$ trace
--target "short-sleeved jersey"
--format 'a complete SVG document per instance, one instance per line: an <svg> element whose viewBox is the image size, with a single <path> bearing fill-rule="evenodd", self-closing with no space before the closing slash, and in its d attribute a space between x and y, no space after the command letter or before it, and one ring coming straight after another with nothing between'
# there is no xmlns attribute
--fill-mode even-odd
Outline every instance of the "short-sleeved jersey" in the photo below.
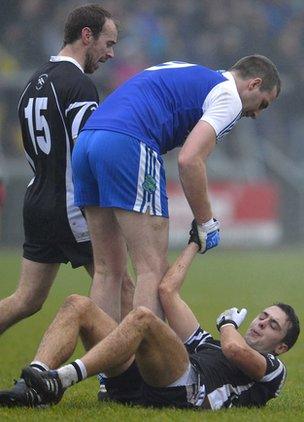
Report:
<svg viewBox="0 0 304 422"><path fill-rule="evenodd" d="M88 120L83 129L100 129L123 133L136 138L145 143L150 147L162 154L183 144L187 136L200 119L207 121L214 129L218 140L228 133L241 116L242 105L233 76L230 72L215 71L199 65L182 62L169 62L146 69L130 79L108 96Z"/></svg>
<svg viewBox="0 0 304 422"><path fill-rule="evenodd" d="M21 125L23 143L27 159L34 172L34 177L29 185L25 196L24 207L24 216L31 227L31 241L66 241L75 240L79 242L90 240L86 222L80 210L74 206L74 189L72 180L71 157L74 141L87 118L98 105L98 93L92 81L86 76L78 63L70 57L54 56L32 76L21 96L18 107L19 118Z"/></svg>
<svg viewBox="0 0 304 422"><path fill-rule="evenodd" d="M267 365L266 373L262 379L257 382L245 374L226 358L221 349L220 342L212 338L211 334L203 330L200 326L193 335L186 341L185 345L190 356L190 361L197 369L200 375L200 383L205 385L207 397L213 410L232 407L240 407L263 406L270 399L278 396L286 378L286 369L282 362L275 356L271 354L264 355Z"/></svg>

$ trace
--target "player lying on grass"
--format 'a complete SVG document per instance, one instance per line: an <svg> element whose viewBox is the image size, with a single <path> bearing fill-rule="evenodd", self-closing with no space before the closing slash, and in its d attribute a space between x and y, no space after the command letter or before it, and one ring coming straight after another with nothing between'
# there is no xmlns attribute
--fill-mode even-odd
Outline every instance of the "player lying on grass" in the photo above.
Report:
<svg viewBox="0 0 304 422"><path fill-rule="evenodd" d="M238 328L245 318L247 311L233 308L223 312L217 319L217 327L220 333L220 341L214 340L210 333L202 329L191 310L181 298L179 292L191 263L199 248L195 225L193 225L190 241L164 277L160 286L160 296L170 327L145 307L140 307L129 313L119 325L88 298L76 295L67 298L43 338L33 363L22 371L21 377L12 389L0 392L0 402L3 407L16 405L33 407L59 402L65 390L74 384L101 371L107 374L107 388L110 398L118 401L158 407L171 406L182 408L217 409L235 406L260 406L279 394L285 378L286 370L278 355L290 349L296 341L299 333L299 321L290 305L278 304L266 308L251 323L244 337L239 334ZM88 352L81 358L65 366L59 367L73 354L79 334Z"/></svg>

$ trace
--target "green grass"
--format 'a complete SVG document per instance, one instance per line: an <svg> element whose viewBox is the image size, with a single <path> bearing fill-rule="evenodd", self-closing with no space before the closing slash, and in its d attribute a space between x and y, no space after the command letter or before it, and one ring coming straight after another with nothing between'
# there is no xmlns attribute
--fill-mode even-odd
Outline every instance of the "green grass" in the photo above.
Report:
<svg viewBox="0 0 304 422"><path fill-rule="evenodd" d="M247 323L263 308L277 301L289 303L295 307L303 322L304 270L303 251L286 250L271 252L254 252L216 251L204 256L197 256L191 268L183 290L183 295L195 312L204 328L215 334L215 319L220 312L228 307L234 306L247 307L249 311ZM304 392L303 335L295 347L282 358L288 369L287 381L280 398L271 401L264 409L238 409L225 411L200 413L192 411L162 410L131 408L113 404L99 404L96 399L98 387L96 379L90 379L72 388L67 392L59 405L49 409L0 409L0 420L25 421L73 420L134 421L194 421L198 420L211 421L260 421L279 420L302 421L304 409ZM62 266L47 302L39 313L13 327L0 337L0 389L11 386L12 379L18 377L21 368L31 360L44 330L51 321L63 300L67 295L75 292L87 295L90 281L83 270L73 270L67 266ZM14 290L19 272L19 256L17 252L0 251L0 296L4 297ZM80 345L74 354L79 357L83 353ZM171 261L177 255L171 254Z"/></svg>

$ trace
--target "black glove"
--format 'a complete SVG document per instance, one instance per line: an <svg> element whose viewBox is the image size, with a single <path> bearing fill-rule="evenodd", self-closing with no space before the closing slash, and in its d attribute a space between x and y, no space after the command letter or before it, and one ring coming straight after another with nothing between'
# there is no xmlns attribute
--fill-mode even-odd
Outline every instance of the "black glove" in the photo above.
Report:
<svg viewBox="0 0 304 422"><path fill-rule="evenodd" d="M189 238L188 244L192 243L192 242L196 243L199 247L199 249L200 251L202 246L199 237L197 226L197 224L195 220L193 220L191 226L191 228L189 232L190 237Z"/></svg>

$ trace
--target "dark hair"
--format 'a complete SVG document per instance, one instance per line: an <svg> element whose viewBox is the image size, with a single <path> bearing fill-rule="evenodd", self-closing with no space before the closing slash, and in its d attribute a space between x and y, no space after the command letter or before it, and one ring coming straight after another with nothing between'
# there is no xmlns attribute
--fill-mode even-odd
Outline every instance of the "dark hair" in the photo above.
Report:
<svg viewBox="0 0 304 422"><path fill-rule="evenodd" d="M271 91L275 86L277 89L277 98L281 90L281 82L279 74L277 69L273 62L265 56L255 54L248 56L244 57L236 62L231 68L230 70L234 70L237 71L242 79L247 79L256 77L260 77L262 80L261 91Z"/></svg>
<svg viewBox="0 0 304 422"><path fill-rule="evenodd" d="M106 10L100 6L95 4L89 4L87 5L81 6L74 9L68 16L65 24L64 33L63 47L68 44L72 43L80 38L82 29L85 27L89 27L93 34L94 38L97 38L102 31L106 19L112 19L112 15Z"/></svg>
<svg viewBox="0 0 304 422"><path fill-rule="evenodd" d="M286 315L291 325L288 329L286 335L283 339L282 342L284 342L288 347L289 350L296 342L300 332L300 327L299 320L296 314L294 309L290 305L282 303L275 303L274 306L276 306L280 308Z"/></svg>

